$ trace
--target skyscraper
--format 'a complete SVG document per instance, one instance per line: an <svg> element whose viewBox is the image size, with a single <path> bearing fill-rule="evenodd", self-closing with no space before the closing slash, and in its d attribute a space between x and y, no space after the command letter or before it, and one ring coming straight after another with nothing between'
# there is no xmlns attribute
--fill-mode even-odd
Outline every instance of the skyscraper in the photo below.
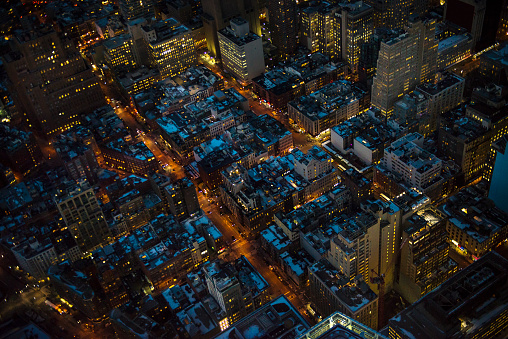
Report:
<svg viewBox="0 0 508 339"><path fill-rule="evenodd" d="M106 105L105 100L95 76L80 54L69 39L59 36L51 27L43 26L31 31L24 31L15 35L12 39L16 52L5 55L4 59L6 66L7 73L16 91L14 101L21 111L25 111L29 126L48 136L52 136L80 123L80 115Z"/></svg>
<svg viewBox="0 0 508 339"><path fill-rule="evenodd" d="M390 116L393 109L393 105L402 95L407 93L416 86L416 64L415 60L417 55L417 40L406 32L396 37L381 44L377 64L377 71L373 81L371 100L373 106L380 109L383 114Z"/></svg>
<svg viewBox="0 0 508 339"><path fill-rule="evenodd" d="M269 14L269 18L271 38L272 43L278 48L280 56L285 59L289 56L296 50L297 46L298 16L298 8L295 0L282 0L278 1L269 1L267 6Z"/></svg>
<svg viewBox="0 0 508 339"><path fill-rule="evenodd" d="M127 20L131 20L152 15L154 14L154 6L155 0L119 0L120 11L123 17Z"/></svg>
<svg viewBox="0 0 508 339"><path fill-rule="evenodd" d="M300 14L300 44L304 46L312 52L319 52L329 56L333 59L340 58L340 50L341 34L339 21L336 17L336 13L340 12L340 6L323 2L318 5L303 9Z"/></svg>
<svg viewBox="0 0 508 339"><path fill-rule="evenodd" d="M411 16L407 25L407 30L411 36L415 38L417 42L416 67L416 80L418 84L425 82L434 80L437 67L437 62L438 42L435 38L436 19L432 18L420 18L417 16Z"/></svg>
<svg viewBox="0 0 508 339"><path fill-rule="evenodd" d="M165 186L165 193L168 203L169 211L179 220L186 219L192 214L198 212L200 209L195 186L187 177Z"/></svg>
<svg viewBox="0 0 508 339"><path fill-rule="evenodd" d="M360 57L360 48L362 44L368 42L373 31L373 11L372 7L360 1L359 2L348 4L342 7L340 18L336 13L336 17L340 20L341 42L342 59L348 62L352 70L357 70Z"/></svg>
<svg viewBox="0 0 508 339"><path fill-rule="evenodd" d="M78 245L83 252L92 251L100 245L109 241L111 237L111 233L102 210L99 205L95 195L94 191L86 181L82 181L78 183L78 187L73 187L61 196L57 197L56 202L57 207L70 231L75 238Z"/></svg>
<svg viewBox="0 0 508 339"><path fill-rule="evenodd" d="M475 46L481 36L487 4L487 0L448 0L445 5L444 18L445 19L451 22L467 29L469 33L471 33L473 40L473 46Z"/></svg>
<svg viewBox="0 0 508 339"><path fill-rule="evenodd" d="M196 63L195 47L192 36L192 31L172 18L156 21L148 25L142 26L142 32L147 48L151 66L159 70L162 79L179 74Z"/></svg>
<svg viewBox="0 0 508 339"><path fill-rule="evenodd" d="M263 50L261 37L250 32L248 23L243 18L235 18L231 20L231 26L223 29L218 32L220 47L224 68L234 75L238 81L245 83L264 73L265 67Z"/></svg>
<svg viewBox="0 0 508 339"><path fill-rule="evenodd" d="M360 49L361 45L369 40L373 30L372 7L360 1L360 2L337 5L322 3L318 6L311 7L304 9L301 13L300 43L312 52L320 52L329 56L333 59L342 59L348 62L352 69L357 69L360 56Z"/></svg>
<svg viewBox="0 0 508 339"><path fill-rule="evenodd" d="M377 73L373 80L372 93L372 105L380 109L383 114L390 116L392 112L394 103L403 95L414 89L416 85L426 81L430 81L434 79L437 65L437 43L434 37L436 20L432 18L425 18L411 17L406 28L406 32L398 36L387 41L382 41L377 63Z"/></svg>
<svg viewBox="0 0 508 339"><path fill-rule="evenodd" d="M426 0L365 0L365 2L374 8L374 28L384 27L392 29L400 28L401 30L406 24L408 19L411 14L422 14L426 4Z"/></svg>
<svg viewBox="0 0 508 339"><path fill-rule="evenodd" d="M230 20L236 17L241 17L249 22L250 31L261 37L261 30L259 18L259 8L256 0L202 0L201 2L203 9L203 25L204 27L208 50L215 56L220 58L219 42L217 34L217 31L222 29L229 25Z"/></svg>

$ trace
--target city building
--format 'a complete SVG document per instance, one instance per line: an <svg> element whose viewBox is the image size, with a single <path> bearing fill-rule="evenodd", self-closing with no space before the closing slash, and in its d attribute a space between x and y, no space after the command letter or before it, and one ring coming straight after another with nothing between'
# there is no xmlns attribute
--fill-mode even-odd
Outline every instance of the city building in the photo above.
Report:
<svg viewBox="0 0 508 339"><path fill-rule="evenodd" d="M151 66L158 69L162 79L174 76L183 72L189 67L196 64L196 59L195 48L191 30L181 24L173 18L156 21L150 24L141 26L142 33L147 47Z"/></svg>
<svg viewBox="0 0 508 339"><path fill-rule="evenodd" d="M423 94L428 99L428 113L430 116L430 131L435 131L438 127L438 120L440 115L462 104L465 85L465 79L451 73L445 72L438 75L438 82L427 82L419 85L416 90L417 94Z"/></svg>
<svg viewBox="0 0 508 339"><path fill-rule="evenodd" d="M212 96L208 97L203 100L187 105L184 109L169 115L158 118L153 117L155 127L160 131L162 144L174 153L180 162L186 164L191 162L194 158L194 148L207 141L222 134L227 130L243 121L249 106L248 100L239 93L233 87L225 90L215 91Z"/></svg>
<svg viewBox="0 0 508 339"><path fill-rule="evenodd" d="M194 148L194 157L197 162L197 167L200 177L210 190L215 190L223 183L221 172L234 163L241 165L247 170L272 156L277 156L286 155L293 146L293 136L278 120L266 114L258 116L248 113L245 121L238 125L230 128L221 135Z"/></svg>
<svg viewBox="0 0 508 339"><path fill-rule="evenodd" d="M336 18L335 14L340 12L340 7L335 4L326 2L322 2L315 5L303 9L300 13L300 33L299 31L300 44L306 47L312 53L318 52L328 56L334 60L340 58L341 48L341 33L339 24L340 20Z"/></svg>
<svg viewBox="0 0 508 339"><path fill-rule="evenodd" d="M402 243L400 253L400 264L398 282L394 288L410 303L413 303L440 285L452 276L458 271L458 265L454 260L449 257L449 246L446 228L447 221L444 215L436 209L432 207L426 207L408 218L402 226Z"/></svg>
<svg viewBox="0 0 508 339"><path fill-rule="evenodd" d="M385 117L374 110L369 110L353 117L331 128L330 137L330 142L343 156L352 155L356 156L362 164L367 166L380 161L383 156L385 147L387 147L401 135L400 131L392 125L386 124Z"/></svg>
<svg viewBox="0 0 508 339"><path fill-rule="evenodd" d="M119 0L119 4L120 12L126 21L128 21L145 17L153 16L154 14L155 6L158 0L145 0L141 1L137 0Z"/></svg>
<svg viewBox="0 0 508 339"><path fill-rule="evenodd" d="M220 307L223 328L227 327L261 307L269 300L268 291L269 285L244 256L242 256L231 263L218 260L205 263L202 269L204 273L208 290Z"/></svg>
<svg viewBox="0 0 508 339"><path fill-rule="evenodd" d="M93 189L86 181L82 181L75 185L71 185L67 191L63 191L60 196L55 198L55 202L59 211L62 216L65 223L75 238L78 245L83 252L91 251L101 245L108 243L111 239L111 233Z"/></svg>
<svg viewBox="0 0 508 339"><path fill-rule="evenodd" d="M480 185L470 186L462 190L448 199L448 201L439 207L442 212L449 217L446 226L449 238L452 245L471 257L476 259L484 255L506 238L508 227L508 215L494 205L492 201L485 196L485 188Z"/></svg>
<svg viewBox="0 0 508 339"><path fill-rule="evenodd" d="M233 338L245 339L250 337L254 329L257 336L270 334L274 339L292 338L296 338L309 329L307 321L301 316L299 312L285 296L281 295L245 317L233 324L225 321L220 323L222 332L213 338L216 339L226 339Z"/></svg>
<svg viewBox="0 0 508 339"><path fill-rule="evenodd" d="M349 168L341 173L341 183L349 189L353 203L358 205L361 202L370 198L372 194L373 187L373 180L366 178L364 174L353 168Z"/></svg>
<svg viewBox="0 0 508 339"><path fill-rule="evenodd" d="M224 28L229 24L230 20L236 17L241 17L249 23L249 31L252 32L258 36L261 36L261 29L259 17L259 9L257 1L243 0L235 0L231 1L223 0L211 0L202 2L203 12L202 17L206 40L207 48L212 55L220 59L220 51L219 40L217 34L218 31Z"/></svg>
<svg viewBox="0 0 508 339"><path fill-rule="evenodd" d="M361 211L350 216L344 215L334 221L338 226L339 231L336 237L331 238L330 247L327 259L334 267L342 272L348 280L360 275L367 282L374 291L379 291L378 286L370 282L374 272L384 275L385 283L385 291L391 290L395 283L397 274L395 268L397 261L401 230L401 223L404 212L401 208L392 202L385 203L380 200L373 201L369 200L361 203Z"/></svg>
<svg viewBox="0 0 508 339"><path fill-rule="evenodd" d="M373 31L373 8L364 1L358 1L342 5L340 15L335 13L335 20L340 21L336 24L340 27L340 42L341 40L340 54L342 59L348 62L349 66L352 70L357 71L360 58L360 51L361 45L370 41L370 38Z"/></svg>
<svg viewBox="0 0 508 339"><path fill-rule="evenodd" d="M152 220L151 225L155 231L150 230L150 225L147 225L151 232L146 236L142 237L146 240L141 243L142 247L134 252L135 260L140 266L142 271L154 289L160 291L174 284L174 279L185 274L208 261L210 257L210 253L207 242L204 236L202 227L208 224L207 218L201 219L200 217L196 224L192 218L184 223L178 223L173 219L162 215ZM124 243L119 246L125 246L128 252L130 243Z"/></svg>
<svg viewBox="0 0 508 339"><path fill-rule="evenodd" d="M269 20L269 25L271 41L278 49L277 53L281 58L283 60L287 59L297 50L298 22L298 8L296 0L287 0L285 1L269 1L267 5Z"/></svg>
<svg viewBox="0 0 508 339"><path fill-rule="evenodd" d="M97 180L96 172L98 169L98 165L97 160L91 145L87 145L70 133L69 133L72 129L57 136L53 142L53 146L61 162L66 169L69 176L74 180L78 180L84 177L90 182L94 184Z"/></svg>
<svg viewBox="0 0 508 339"><path fill-rule="evenodd" d="M405 27L410 15L414 13L418 15L423 13L426 8L423 7L424 1L418 0L414 1L406 0L383 0L379 1L373 0L365 0L365 2L374 8L373 18L374 17L374 28L385 27L392 29L401 29Z"/></svg>
<svg viewBox="0 0 508 339"><path fill-rule="evenodd" d="M443 156L452 160L459 165L463 173L465 183L469 183L486 174L494 136L499 132L490 130L482 126L481 122L473 118L467 116L460 110L454 111L450 111L441 116L437 145L439 153Z"/></svg>
<svg viewBox="0 0 508 339"><path fill-rule="evenodd" d="M282 253L291 250L295 247L281 228L276 225L271 225L260 232L260 241L262 247L271 258L275 259L279 259Z"/></svg>
<svg viewBox="0 0 508 339"><path fill-rule="evenodd" d="M210 70L202 65L188 67L182 74L169 78L167 78L152 85L152 88L146 89L134 96L134 103L137 109L141 114L147 115L152 112L155 116L168 114L183 108L187 104L192 103L212 96L214 92L224 89L224 81Z"/></svg>
<svg viewBox="0 0 508 339"><path fill-rule="evenodd" d="M508 262L505 258L495 252L491 251L474 263L456 274L440 286L389 320L388 326L380 332L391 338L432 338L441 339L454 337L473 338L493 338L503 334L508 327L507 317L508 299L506 281Z"/></svg>
<svg viewBox="0 0 508 339"><path fill-rule="evenodd" d="M508 44L505 42L496 48L488 51L484 53L480 56L480 62L479 71L481 76L497 84L501 84L507 77L508 73L508 69L507 65L508 61Z"/></svg>
<svg viewBox="0 0 508 339"><path fill-rule="evenodd" d="M372 105L379 109L386 115L391 116L394 103L404 94L408 93L415 88L415 86L425 81L430 81L434 79L437 61L438 44L435 38L435 32L436 20L432 18L421 18L415 17L409 20L406 32L390 40L381 42L379 56L377 62L377 71L373 81L372 92Z"/></svg>
<svg viewBox="0 0 508 339"><path fill-rule="evenodd" d="M374 77L371 97L372 105L380 110L386 115L390 116L393 105L400 96L407 93L416 86L416 67L417 45L416 38L405 32L397 37L381 42L379 54L377 61L377 71Z"/></svg>
<svg viewBox="0 0 508 339"><path fill-rule="evenodd" d="M112 168L131 173L146 176L152 171L156 171L159 167L158 161L150 150L143 142L129 143L122 138L98 145L104 160L104 164Z"/></svg>
<svg viewBox="0 0 508 339"><path fill-rule="evenodd" d="M464 33L451 36L440 41L438 47L437 66L437 70L443 70L470 57L473 45L473 41L471 35L468 33Z"/></svg>
<svg viewBox="0 0 508 339"><path fill-rule="evenodd" d="M405 94L401 100L395 102L394 107L393 114L390 120L398 125L400 128L405 130L410 133L413 132L417 132L426 137L432 132L431 127L431 116L429 113L429 100L427 96L417 90L416 90L408 94Z"/></svg>
<svg viewBox="0 0 508 339"><path fill-rule="evenodd" d="M156 82L160 80L160 74L158 69L153 69L141 67L130 72L124 73L116 79L118 83L123 95L128 98L133 98L137 94L145 91L153 86Z"/></svg>
<svg viewBox="0 0 508 339"><path fill-rule="evenodd" d="M27 174L39 164L43 157L42 153L36 142L35 137L32 132L25 132L9 126L8 124L2 123L0 126L0 143L3 145L0 150L0 163L8 168L12 171L22 175Z"/></svg>
<svg viewBox="0 0 508 339"><path fill-rule="evenodd" d="M165 193L169 210L179 221L187 218L200 210L200 206L198 200L195 186L188 178L184 178L165 186Z"/></svg>
<svg viewBox="0 0 508 339"><path fill-rule="evenodd" d="M420 17L415 15L410 17L407 24L407 30L410 35L416 38L417 43L416 64L416 78L417 84L434 81L436 72L438 52L438 42L435 37L436 23L436 19L431 16L422 16Z"/></svg>
<svg viewBox="0 0 508 339"><path fill-rule="evenodd" d="M367 283L363 280L362 276L355 276L350 279L339 270L335 269L327 260L323 259L308 267L309 273L309 283L310 297L322 316L326 317L337 311L371 328L378 328L378 297L369 287Z"/></svg>
<svg viewBox="0 0 508 339"><path fill-rule="evenodd" d="M347 67L345 63L337 62L330 62L330 58L320 53L313 53L309 55L307 54L297 57L293 62L289 61L256 78L253 79L253 91L260 99L265 101L269 106L279 111L286 111L288 106L288 102L294 100L303 95L308 95L333 81L345 76Z"/></svg>
<svg viewBox="0 0 508 339"><path fill-rule="evenodd" d="M265 68L262 41L261 37L249 31L249 23L240 17L231 19L229 26L217 32L219 41L220 52L225 70L232 74L241 84L248 84L254 78L264 73Z"/></svg>
<svg viewBox="0 0 508 339"><path fill-rule="evenodd" d="M377 62L382 42L385 42L395 38L402 34L402 29L393 30L382 27L374 28L369 41L367 41L360 46L360 53L359 66L358 68L360 79L371 79L376 73L377 66Z"/></svg>
<svg viewBox="0 0 508 339"><path fill-rule="evenodd" d="M133 44L131 36L128 34L124 34L113 37L108 39L103 42L105 63L112 70L114 74L120 74L123 72L129 71L135 68L137 65L135 58Z"/></svg>
<svg viewBox="0 0 508 339"><path fill-rule="evenodd" d="M280 211L288 213L296 206L307 202L320 196L334 187L338 182L337 170L333 166L327 153L314 146L306 155L299 150L295 150L287 156L268 159L264 162L248 170L239 165L232 165L222 172L224 184L220 188L220 196L223 203L250 234L255 235L267 227L273 222L275 214ZM292 241L293 237L289 236Z"/></svg>
<svg viewBox="0 0 508 339"><path fill-rule="evenodd" d="M316 136L342 122L355 116L369 107L369 94L347 80L338 80L323 87L317 91L305 96L296 99L288 103L288 115L290 120L311 135Z"/></svg>
<svg viewBox="0 0 508 339"><path fill-rule="evenodd" d="M15 89L14 101L19 110L26 112L28 126L49 137L60 133L80 123L80 116L104 105L105 100L96 78L91 69L71 41L64 37L60 37L58 33L46 25L35 30L21 31L13 37L12 41L15 46L15 51L4 56L4 64L8 75Z"/></svg>
<svg viewBox="0 0 508 339"><path fill-rule="evenodd" d="M108 309L108 304L90 285L91 278L85 273L87 268L88 260L81 260L79 264L66 261L50 267L48 271L49 278L59 296L67 301L91 320L99 320L105 315Z"/></svg>
<svg viewBox="0 0 508 339"><path fill-rule="evenodd" d="M444 19L464 28L471 34L473 47L474 48L482 35L482 30L484 23L487 4L487 0L450 0L445 2Z"/></svg>
<svg viewBox="0 0 508 339"><path fill-rule="evenodd" d="M340 312L335 312L330 315L319 322L305 333L301 335L298 339L318 339L347 338L358 339L362 338L383 339L388 339L378 332L354 319L347 316Z"/></svg>
<svg viewBox="0 0 508 339"><path fill-rule="evenodd" d="M424 139L419 133L412 133L403 137L392 143L389 147L384 149L384 155L381 161L383 167L402 176L402 180L411 187L414 187L421 191L425 191L429 187L441 178L442 161L434 155L422 148Z"/></svg>
<svg viewBox="0 0 508 339"><path fill-rule="evenodd" d="M25 241L12 249L14 256L22 269L33 277L40 279L46 277L48 268L57 262L58 258L54 247L49 238L47 238L41 244L36 238L32 238Z"/></svg>

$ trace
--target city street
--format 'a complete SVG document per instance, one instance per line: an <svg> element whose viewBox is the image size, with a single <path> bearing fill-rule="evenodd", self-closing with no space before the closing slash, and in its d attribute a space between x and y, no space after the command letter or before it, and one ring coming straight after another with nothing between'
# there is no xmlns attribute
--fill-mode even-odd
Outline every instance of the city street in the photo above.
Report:
<svg viewBox="0 0 508 339"><path fill-rule="evenodd" d="M304 314L304 308L307 301L303 299L303 294L291 280L280 272L271 270L269 266L277 264L266 256L256 240L249 241L240 236L243 231L242 226L236 223L231 214L224 208L220 208L219 198L205 196L204 192L198 192L198 199L202 210L223 235L228 246L225 257L230 261L244 255L265 279L270 285L270 295L275 298L283 293L307 319L312 324L312 320ZM145 131L144 127L136 120L133 109L129 106L125 107L120 106L114 110L119 117L131 131L140 131L139 137L153 153L161 165L168 165L170 176L174 179L179 179L186 176L185 170L160 148L160 137ZM297 132L288 122L284 115L276 112L258 100L254 100L251 92L240 87L236 81L228 81L226 87L233 87L240 93L249 100L250 109L257 115L269 114L287 127L292 133L295 146L305 152L313 146L320 146L320 142L307 134ZM217 74L218 68L208 66Z"/></svg>
<svg viewBox="0 0 508 339"><path fill-rule="evenodd" d="M226 247L229 251L228 260L233 260L244 255L249 261L264 278L270 286L270 293L274 298L284 294L292 303L306 318L309 323L313 322L303 312L305 302L302 298L302 293L298 293L296 286L292 283L284 284L278 277L279 275L269 268L269 264L274 264L268 256L260 249L257 241L253 240L249 241L241 237L239 229L229 213L220 214L220 210L226 209L212 203L203 193L198 193L199 204L207 216L223 235L226 240L230 245ZM290 278L283 278L284 281L288 282ZM233 235L236 240L232 243Z"/></svg>

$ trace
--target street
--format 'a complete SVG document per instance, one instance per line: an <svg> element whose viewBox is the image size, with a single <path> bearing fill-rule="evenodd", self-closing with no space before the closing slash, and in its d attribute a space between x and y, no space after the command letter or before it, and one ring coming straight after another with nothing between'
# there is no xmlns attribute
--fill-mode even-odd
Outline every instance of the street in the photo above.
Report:
<svg viewBox="0 0 508 339"><path fill-rule="evenodd" d="M205 214L219 230L224 235L229 253L225 256L229 261L244 255L258 271L270 285L269 293L274 298L284 294L311 324L312 322L303 311L307 300L303 300L303 294L291 280L282 273L273 271L268 266L277 264L265 255L256 240L249 241L240 236L243 231L242 226L237 223L226 208L221 208L218 198L205 196L204 192L198 192L198 199L201 207ZM184 168L174 161L172 157L164 152L160 137L151 133L147 133L135 117L136 112L130 106L124 107L120 106L114 110L118 116L131 131L140 131L138 136L152 152L163 167L168 169L168 174L173 180L183 178L186 174ZM249 100L250 109L257 115L267 114L275 118L291 131L295 146L305 152L313 146L320 146L320 141L306 134L297 132L289 123L284 115L276 112L263 104L258 100L254 100L251 92L240 87L236 81L227 81L227 87L233 87L240 93ZM219 72L217 68L208 66L215 73ZM114 92L110 89L109 93Z"/></svg>

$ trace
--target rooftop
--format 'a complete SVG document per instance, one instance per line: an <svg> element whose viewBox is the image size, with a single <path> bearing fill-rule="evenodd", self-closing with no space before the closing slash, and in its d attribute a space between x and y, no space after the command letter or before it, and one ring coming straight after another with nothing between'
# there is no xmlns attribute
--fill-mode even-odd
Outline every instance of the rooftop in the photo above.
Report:
<svg viewBox="0 0 508 339"><path fill-rule="evenodd" d="M497 318L500 314L508 309L507 279L508 271L508 261L492 250L468 267L460 271L440 286L407 308L396 316L389 320L388 328L402 334L407 338L432 338L441 339L453 337L472 337L485 324ZM382 333L388 333L387 327Z"/></svg>
<svg viewBox="0 0 508 339"><path fill-rule="evenodd" d="M345 307L347 307L352 313L356 313L359 310L377 299L377 295L372 291L366 282L364 282L361 276L356 277L351 281L342 273L334 268L326 259L322 259L309 267L309 271L313 274L320 280L332 291Z"/></svg>
<svg viewBox="0 0 508 339"><path fill-rule="evenodd" d="M288 103L311 120L317 120L322 119L331 114L341 107L346 106L357 100L361 99L366 93L355 86L350 82L346 80L339 80L326 85L317 91L305 96L300 97Z"/></svg>
<svg viewBox="0 0 508 339"><path fill-rule="evenodd" d="M309 329L309 325L292 304L283 294L237 322L231 327L214 337L214 339L230 339L234 338L241 339L247 339L260 338L264 336L268 336L274 339L293 338L297 337Z"/></svg>

